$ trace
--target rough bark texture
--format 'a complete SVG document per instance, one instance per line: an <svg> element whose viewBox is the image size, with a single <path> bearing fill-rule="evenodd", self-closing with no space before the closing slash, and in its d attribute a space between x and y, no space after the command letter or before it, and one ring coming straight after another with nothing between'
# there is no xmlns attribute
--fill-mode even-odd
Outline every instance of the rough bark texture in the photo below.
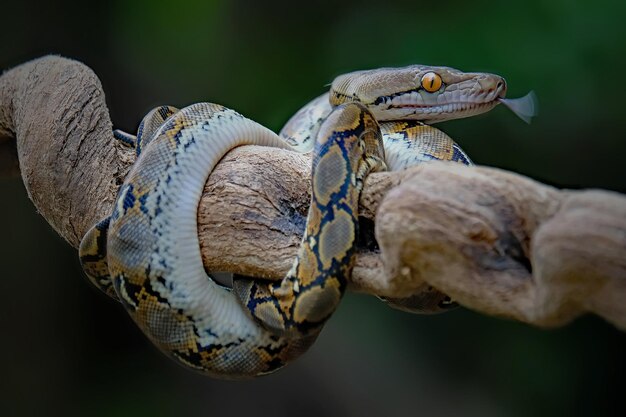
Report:
<svg viewBox="0 0 626 417"><path fill-rule="evenodd" d="M543 326L559 325L586 311L596 312L622 329L626 329L626 235L626 197L605 191L561 191L514 174L494 169L433 162L404 172L371 174L367 179L360 204L365 236L374 229L380 250L370 243L361 247L351 284L352 289L377 295L399 297L411 295L424 281L450 295L461 304L484 313L508 317ZM85 232L99 219L109 214L118 188L134 159L133 153L113 140L110 120L99 81L89 68L77 62L57 57L44 57L11 70L0 76L0 176L16 175L16 154L22 178L35 207L61 236L76 248ZM234 272L279 280L293 261L303 229L309 200L309 157L273 148L245 147L231 151L218 165L206 185L197 217L204 264L208 270Z"/></svg>
<svg viewBox="0 0 626 417"><path fill-rule="evenodd" d="M386 277L404 277L404 284L424 280L463 304L486 314L503 316L543 326L561 325L588 310L599 314L622 329L626 329L626 254L626 198L618 194L599 190L579 191L560 191L520 176L495 169L483 168L464 169L451 165L436 164L417 168L414 175L389 192L379 208L376 229L385 264Z"/></svg>
<svg viewBox="0 0 626 417"><path fill-rule="evenodd" d="M53 228L76 248L87 229L99 219L109 214L118 186L132 161L120 157L121 147L115 143L112 133L112 127L100 81L88 67L71 60L50 56L29 62L3 74L0 80L0 135L15 137L21 175L30 198L37 209Z"/></svg>

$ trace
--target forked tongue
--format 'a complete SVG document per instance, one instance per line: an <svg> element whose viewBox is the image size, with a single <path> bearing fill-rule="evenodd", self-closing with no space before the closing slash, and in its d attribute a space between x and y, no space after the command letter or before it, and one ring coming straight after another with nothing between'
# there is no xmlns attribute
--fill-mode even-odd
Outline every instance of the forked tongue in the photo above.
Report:
<svg viewBox="0 0 626 417"><path fill-rule="evenodd" d="M538 102L534 91L530 91L527 95L519 98L510 99L504 98L499 98L498 100L512 111L519 117L527 123L530 124L532 117L537 116L538 112Z"/></svg>

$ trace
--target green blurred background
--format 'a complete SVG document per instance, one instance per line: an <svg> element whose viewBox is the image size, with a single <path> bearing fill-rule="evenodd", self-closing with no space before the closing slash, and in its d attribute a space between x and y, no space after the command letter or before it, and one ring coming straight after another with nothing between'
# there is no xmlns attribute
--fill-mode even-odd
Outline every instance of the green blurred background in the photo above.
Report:
<svg viewBox="0 0 626 417"><path fill-rule="evenodd" d="M374 1L264 2L249 0L227 1L143 1L132 2L2 2L3 40L0 44L0 69L52 52L77 59L92 67L102 80L114 125L132 131L145 112L157 104L184 105L198 101L216 101L276 130L303 104L319 94L336 75L351 70L416 63L447 65L470 71L491 71L507 77L510 98L534 89L540 99L541 115L528 127L503 107L475 118L438 125L458 141L478 164L502 167L560 187L596 187L626 192L624 93L622 77L626 74L626 5L616 0L576 1ZM625 374L626 335L600 319L588 315L561 329L542 330L461 310L438 316L413 316L394 311L372 298L349 294L315 346L305 357L275 375L247 382L214 381L178 367L150 346L122 309L90 287L81 274L75 251L59 238L35 211L19 180L0 180L0 259L2 266L0 321L0 415L176 416L193 415L341 416L434 415L485 416L626 415L626 402L621 384Z"/></svg>

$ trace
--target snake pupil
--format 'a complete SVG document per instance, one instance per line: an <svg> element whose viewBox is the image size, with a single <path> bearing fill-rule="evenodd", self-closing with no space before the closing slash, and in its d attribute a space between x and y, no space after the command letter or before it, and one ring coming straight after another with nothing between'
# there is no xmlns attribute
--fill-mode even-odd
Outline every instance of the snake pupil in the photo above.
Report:
<svg viewBox="0 0 626 417"><path fill-rule="evenodd" d="M443 82L440 75L431 71L424 74L421 79L421 84L425 91L432 93L438 91L441 87Z"/></svg>

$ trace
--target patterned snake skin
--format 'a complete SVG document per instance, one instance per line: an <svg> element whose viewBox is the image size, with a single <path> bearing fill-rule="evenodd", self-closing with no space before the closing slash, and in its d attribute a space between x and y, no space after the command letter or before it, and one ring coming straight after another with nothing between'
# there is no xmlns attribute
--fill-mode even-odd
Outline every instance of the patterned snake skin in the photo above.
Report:
<svg viewBox="0 0 626 417"><path fill-rule="evenodd" d="M279 136L234 111L215 104L199 103L180 110L167 106L156 108L143 119L136 136L116 131L116 138L137 150L138 158L120 189L112 215L94 226L84 237L79 250L82 266L92 283L119 300L154 344L181 364L219 378L241 378L271 373L306 352L341 299L354 263L358 232L358 198L364 179L371 172L383 169L401 169L426 160L438 159L470 164L469 159L449 137L433 127L422 124L469 116L491 110L504 96L507 86L500 76L481 73L465 73L446 67L412 66L394 69L386 68L342 75L335 80L329 93L308 104L291 119ZM203 268L196 225L197 209L205 182L218 161L233 147L249 144L269 146L305 152L313 148L312 194L305 234L292 268L281 282L274 283L242 277L235 278L232 290L216 284ZM446 308L446 296L428 288L409 299L388 301L397 308L424 310Z"/></svg>

